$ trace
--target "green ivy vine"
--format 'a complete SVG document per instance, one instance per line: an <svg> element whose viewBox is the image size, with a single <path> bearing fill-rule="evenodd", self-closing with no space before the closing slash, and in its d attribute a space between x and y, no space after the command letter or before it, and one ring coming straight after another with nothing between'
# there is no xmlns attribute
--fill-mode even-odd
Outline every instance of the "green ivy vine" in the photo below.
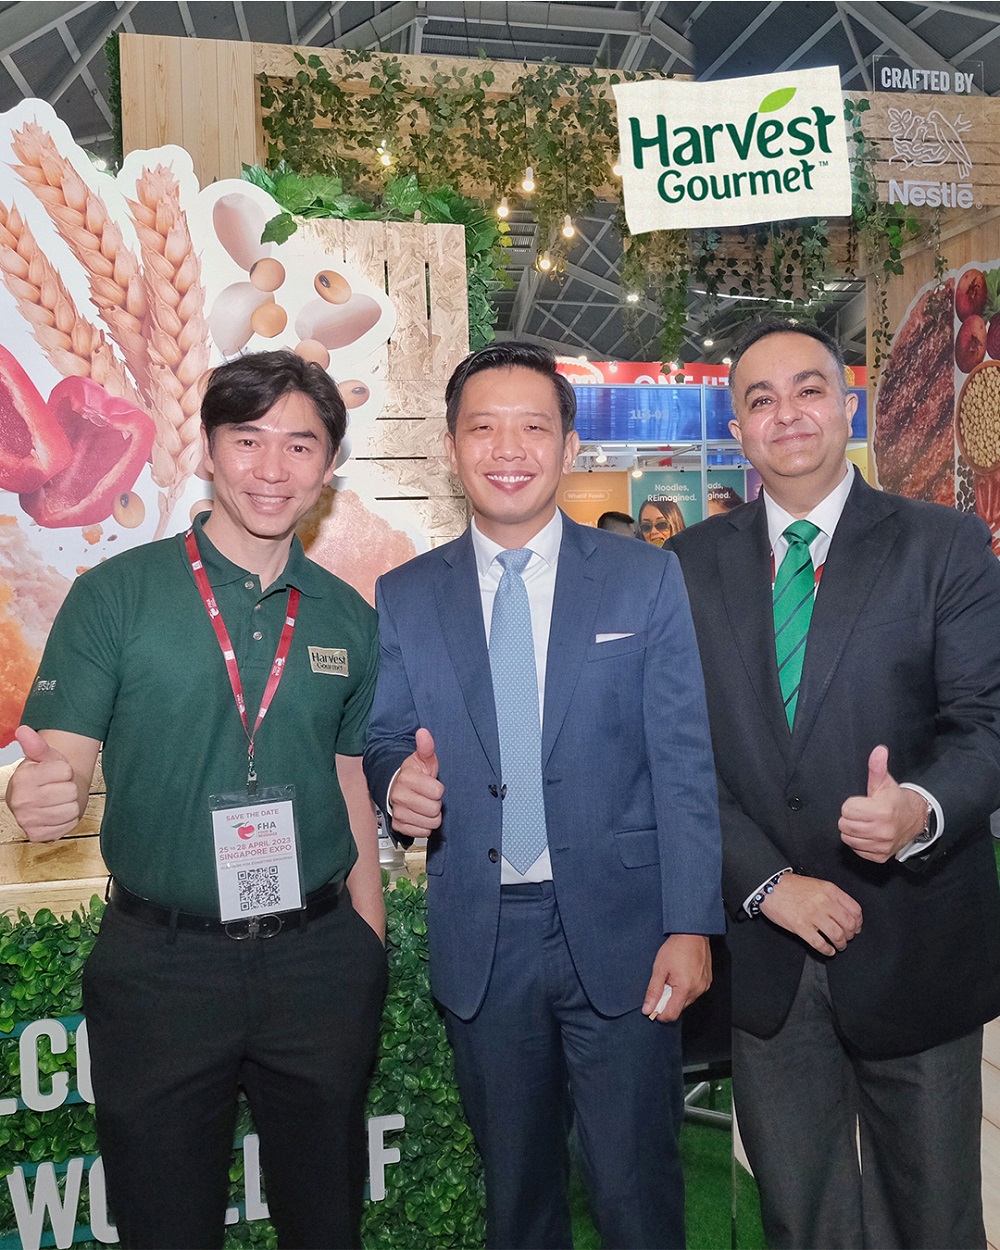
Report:
<svg viewBox="0 0 1000 1250"><path fill-rule="evenodd" d="M468 294L470 348L475 349L493 341L497 312L492 296L499 287L511 285L506 269L509 227L474 198L463 195L447 184L425 189L414 174L388 179L370 199L345 191L342 177L332 174L302 174L293 170L287 162L280 162L271 172L256 166L243 166L243 178L269 192L281 210L267 223L261 241L282 243L293 234L300 218L370 219L455 224L464 227Z"/></svg>

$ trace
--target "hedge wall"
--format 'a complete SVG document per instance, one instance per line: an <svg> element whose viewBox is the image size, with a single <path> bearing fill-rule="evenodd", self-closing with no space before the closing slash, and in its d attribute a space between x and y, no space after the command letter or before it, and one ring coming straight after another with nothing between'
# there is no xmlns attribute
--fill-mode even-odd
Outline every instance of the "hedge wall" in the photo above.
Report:
<svg viewBox="0 0 1000 1250"><path fill-rule="evenodd" d="M431 1000L426 965L426 909L424 889L403 878L386 894L390 973L377 1068L369 1099L368 1116L403 1114L406 1127L386 1138L386 1145L401 1150L400 1162L386 1169L386 1199L366 1204L362 1242L372 1250L443 1250L484 1244L482 1180L471 1134L463 1118L444 1029ZM0 915L0 1038L0 1092L0 1100L19 1096L19 1045L11 1034L17 1024L39 1019L72 1017L80 1011L80 973L100 925L103 904L95 897L88 908L63 921L44 909L32 918L21 911L15 920ZM92 1106L78 1102L43 1114L25 1108L0 1118L0 1246L19 1244L12 1200L6 1178L16 1166L49 1161L57 1164L82 1155L90 1161L97 1152ZM230 1228L226 1248L276 1246L275 1236L269 1222L243 1220ZM43 1074L73 1070L73 1045L66 1054L52 1055L43 1044L38 1065ZM89 1235L86 1182L79 1203L76 1236ZM243 1156L235 1151L231 1175L235 1196L242 1192ZM252 1128L247 1107L241 1108L237 1142ZM41 1245L55 1244L47 1224ZM76 1245L98 1248L97 1241L76 1241Z"/></svg>

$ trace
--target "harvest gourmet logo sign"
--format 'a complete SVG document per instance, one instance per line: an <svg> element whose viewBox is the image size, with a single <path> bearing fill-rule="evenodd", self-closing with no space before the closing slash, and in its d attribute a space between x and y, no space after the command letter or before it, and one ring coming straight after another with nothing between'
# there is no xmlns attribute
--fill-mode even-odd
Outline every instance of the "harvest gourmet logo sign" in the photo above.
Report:
<svg viewBox="0 0 1000 1250"><path fill-rule="evenodd" d="M851 210L850 174L838 71L834 67L708 83L681 83L661 80L615 86L622 156L625 208L629 229L636 234L656 229L715 227L810 216L848 216Z"/></svg>

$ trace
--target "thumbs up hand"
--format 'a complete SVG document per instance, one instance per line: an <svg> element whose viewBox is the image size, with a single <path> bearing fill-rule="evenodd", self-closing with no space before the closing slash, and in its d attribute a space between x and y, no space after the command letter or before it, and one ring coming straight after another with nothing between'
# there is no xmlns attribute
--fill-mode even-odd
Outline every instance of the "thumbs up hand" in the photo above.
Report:
<svg viewBox="0 0 1000 1250"><path fill-rule="evenodd" d="M852 796L844 802L838 825L843 842L861 857L877 863L887 862L924 829L927 816L927 802L918 792L900 787L888 769L888 748L882 744L872 750L868 763L867 793L863 796Z"/></svg>
<svg viewBox="0 0 1000 1250"><path fill-rule="evenodd" d="M6 801L16 820L31 841L53 841L71 831L78 823L82 814L79 793L73 768L67 758L32 728L22 725L15 731L15 737L26 756L11 777L6 794Z"/></svg>
<svg viewBox="0 0 1000 1250"><path fill-rule="evenodd" d="M393 829L399 834L413 838L427 838L441 825L443 785L438 779L439 766L433 737L427 729L419 728L416 733L414 752L404 760L391 784L388 796Z"/></svg>

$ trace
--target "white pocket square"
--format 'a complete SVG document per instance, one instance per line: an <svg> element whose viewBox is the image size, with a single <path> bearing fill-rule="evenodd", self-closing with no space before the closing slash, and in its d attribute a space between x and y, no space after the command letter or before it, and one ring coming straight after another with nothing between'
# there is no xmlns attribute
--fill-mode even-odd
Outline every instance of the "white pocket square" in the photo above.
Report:
<svg viewBox="0 0 1000 1250"><path fill-rule="evenodd" d="M634 636L634 631L630 632L626 632L598 633L595 638L595 643L598 644L628 638Z"/></svg>

